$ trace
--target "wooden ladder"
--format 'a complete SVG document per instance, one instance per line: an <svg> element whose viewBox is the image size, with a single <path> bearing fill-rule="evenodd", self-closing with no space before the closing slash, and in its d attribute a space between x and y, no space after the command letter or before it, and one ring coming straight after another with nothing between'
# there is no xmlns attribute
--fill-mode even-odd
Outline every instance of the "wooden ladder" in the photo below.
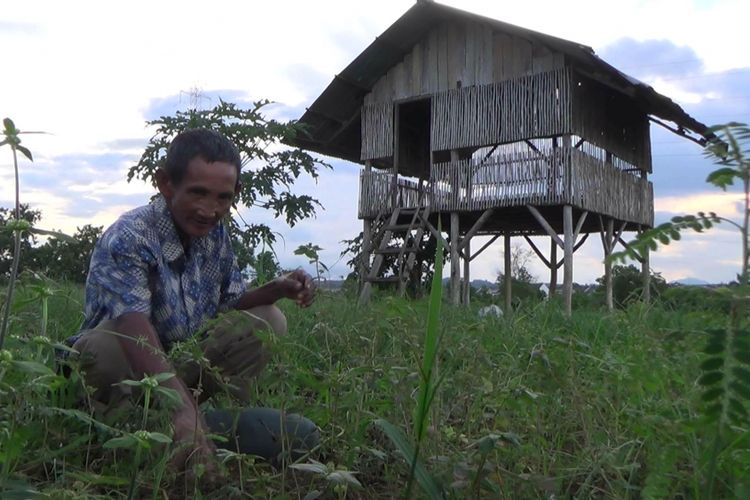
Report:
<svg viewBox="0 0 750 500"><path fill-rule="evenodd" d="M393 211L389 220L383 227L383 232L378 248L373 251L375 258L367 275L364 279L364 283L359 299L360 304L368 303L373 283L399 283L399 292L402 296L405 292L409 274L416 260L416 255L419 250L426 224L430 214L430 208L425 206L420 206L408 209L397 208ZM397 254L398 274L390 277L378 277L386 254ZM402 236L404 241L400 244L395 246L388 246L394 236ZM410 223L406 224L398 224L398 220L401 215L411 215Z"/></svg>

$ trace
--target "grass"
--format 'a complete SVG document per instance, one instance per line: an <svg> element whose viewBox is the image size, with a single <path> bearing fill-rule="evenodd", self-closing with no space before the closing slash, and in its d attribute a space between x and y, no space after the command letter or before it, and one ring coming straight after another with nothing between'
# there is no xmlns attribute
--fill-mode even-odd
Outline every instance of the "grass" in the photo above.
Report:
<svg viewBox="0 0 750 500"><path fill-rule="evenodd" d="M467 310L443 305L439 360L442 381L432 406L432 416L419 452L426 469L448 497L525 498L656 498L698 498L707 438L695 424L699 411L701 330L724 322L722 315L636 306L609 315L597 310L578 310L569 321L555 303L531 306L503 319L478 320L477 304ZM256 404L302 413L321 426L323 439L315 459L325 465L326 474L295 470L277 470L248 458L228 461L229 480L213 497L259 497L302 498L315 490L325 497L385 498L402 496L410 468L374 421L382 417L401 429L413 441L414 404L418 395L428 303L377 296L369 309L358 309L354 298L322 294L312 308L303 311L284 303L291 335L269 340L276 357L254 386ZM49 408L75 408L69 395L79 378L64 379L44 375L21 377L6 362L4 378L0 378L0 460L6 469L5 484L53 498L125 497L133 472L131 452L102 448L113 432L84 419L85 414L59 413ZM52 359L38 350L39 309L33 302L17 309L8 347L15 360L30 359L52 366ZM50 300L48 336L57 341L74 332L80 320L80 289L63 285ZM737 434L745 442L719 457L717 495L728 497L746 487L750 466L746 430ZM167 471L161 482L153 480L165 450L155 447L140 457L139 492L159 498L179 490L180 482ZM148 430L168 433L156 410ZM19 287L17 304L28 298L28 287ZM345 479L350 472L362 486Z"/></svg>

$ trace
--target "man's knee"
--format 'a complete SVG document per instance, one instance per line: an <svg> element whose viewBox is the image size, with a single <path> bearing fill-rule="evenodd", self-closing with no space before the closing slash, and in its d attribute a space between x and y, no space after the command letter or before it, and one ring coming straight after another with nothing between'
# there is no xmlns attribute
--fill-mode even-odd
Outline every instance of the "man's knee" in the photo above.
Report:
<svg viewBox="0 0 750 500"><path fill-rule="evenodd" d="M124 380L133 378L133 372L125 357L116 333L112 332L105 323L95 329L88 331L71 347L79 353L77 356L87 385L95 388L94 399L106 404L126 396L129 391L127 387L115 385Z"/></svg>
<svg viewBox="0 0 750 500"><path fill-rule="evenodd" d="M242 312L250 317L253 328L269 330L278 335L285 335L287 332L287 319L281 310L276 305L265 305L256 307Z"/></svg>

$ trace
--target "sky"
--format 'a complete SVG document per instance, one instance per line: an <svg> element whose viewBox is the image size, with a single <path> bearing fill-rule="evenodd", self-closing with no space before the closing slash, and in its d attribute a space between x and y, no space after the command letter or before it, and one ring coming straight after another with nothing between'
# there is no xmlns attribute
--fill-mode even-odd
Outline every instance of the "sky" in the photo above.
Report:
<svg viewBox="0 0 750 500"><path fill-rule="evenodd" d="M200 107L213 107L219 97L240 104L270 98L269 116L294 120L357 55L414 4L414 0L222 1L99 2L26 0L22 2L4 2L0 14L0 46L4 47L0 83L0 117L12 117L20 130L41 130L50 134L23 137L24 144L36 155L34 163L20 162L21 201L42 212L40 227L72 232L85 224L108 226L123 212L147 202L154 191L149 184L125 181L128 168L136 163L152 134L145 121L189 107L196 88L202 96L196 101ZM750 122L750 53L745 32L750 5L746 0L583 0L557 1L443 0L444 4L590 46L606 61L667 95L702 123ZM330 280L348 274L340 240L352 238L362 229L357 215L359 165L325 157L333 168L322 172L317 182L302 177L293 190L317 197L325 208L292 229L255 209L245 216L268 223L282 236L275 250L283 267L313 267L292 251L309 241L322 247L321 259L330 269ZM652 125L652 142L656 223L676 215L705 210L738 220L742 196L737 188L723 192L704 183L706 175L716 167L703 157L700 146ZM693 276L713 283L734 280L740 266L740 233L725 224L704 235L692 234L652 255L651 267L670 281ZM578 283L592 282L603 273L601 242L594 234L575 255L574 276ZM502 245L497 242L472 262L471 277L494 280L502 266ZM9 150L0 148L0 207L13 205L13 168ZM534 257L527 267L540 282L548 277L545 266Z"/></svg>

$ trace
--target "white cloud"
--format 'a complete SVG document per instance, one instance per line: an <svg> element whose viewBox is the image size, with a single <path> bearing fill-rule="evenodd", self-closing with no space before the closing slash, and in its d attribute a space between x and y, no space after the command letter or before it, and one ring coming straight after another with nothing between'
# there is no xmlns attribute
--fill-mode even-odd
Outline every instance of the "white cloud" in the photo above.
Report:
<svg viewBox="0 0 750 500"><path fill-rule="evenodd" d="M151 132L144 127L144 111L156 100L196 88L206 91L229 90L245 92L249 98L269 98L289 106L308 106L330 80L406 10L414 5L414 0L351 1L347 0L244 2L224 0L207 3L195 0L152 2L143 1L119 2L46 1L8 3L0 13L0 26L18 26L24 29L0 30L0 42L5 47L0 112L15 119L19 128L49 131L54 135L24 137L27 144L51 177L70 178L85 167L58 163L59 156L112 152L108 144L121 139L148 139ZM493 0L445 0L448 5L599 48L626 36L638 40L665 40L691 48L703 62L707 73L750 66L744 24L750 15L750 4L744 0L701 2L669 0L602 2L597 0L501 2ZM141 183L109 182L93 169L89 178L64 189L23 184L22 199L43 210L45 227L71 228L86 223L109 225L119 213L133 206L108 200L124 195L146 200L152 188ZM311 239L325 248L328 262L338 258L337 242L358 232L362 223L356 219L357 194L356 179L343 190L338 171L322 175L320 185L306 187L328 207L315 219L287 232L287 253ZM656 198L656 210L687 213L705 209L736 216L736 193ZM589 282L601 274L601 248L593 236L576 256L576 280ZM472 264L472 276L493 279L501 266L501 244L496 243ZM697 92L681 80L659 82L659 88L681 104L703 101L715 94ZM12 201L12 169L6 149L0 149L0 204ZM722 256L708 272L717 279L730 273L734 244L727 241L716 254ZM74 206L95 202L103 207L91 218L72 215ZM687 252L676 245L660 254L672 258L688 258ZM293 67L310 68L322 76L310 82L308 73L289 71ZM538 261L532 262L532 272L542 279L548 272ZM653 261L666 269L677 268L674 262L655 256ZM137 147L117 151L137 154Z"/></svg>

